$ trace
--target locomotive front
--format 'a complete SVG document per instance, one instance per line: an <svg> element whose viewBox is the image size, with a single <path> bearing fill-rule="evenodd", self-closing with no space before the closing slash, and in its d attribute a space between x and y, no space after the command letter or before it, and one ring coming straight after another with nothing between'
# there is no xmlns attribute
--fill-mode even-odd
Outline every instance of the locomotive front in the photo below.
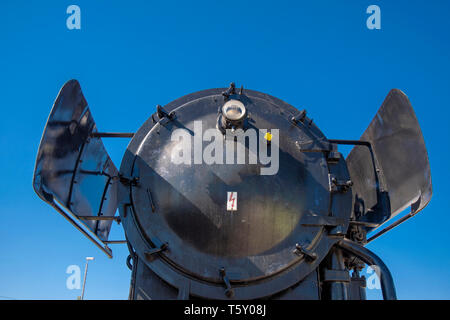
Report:
<svg viewBox="0 0 450 320"><path fill-rule="evenodd" d="M98 132L78 82L73 80L65 84L56 100L42 139L35 170L34 187L37 193L63 215L107 254L113 256L108 244L120 242L108 239L112 220L122 223L130 253L128 264L132 270L131 299L256 299L263 298L286 299L364 299L364 279L357 274L365 264L378 265L385 299L395 299L395 289L388 269L378 257L363 247L367 242L366 235L410 205L412 214L419 212L431 199L431 180L425 146L417 121L406 96L399 90L392 90L360 141L328 140L307 114L272 96L260 92L234 87L205 90L185 96L161 107L133 134L104 133ZM118 171L104 149L101 137L132 137ZM338 150L338 144L355 144L354 148L346 160ZM415 163L405 166L415 156ZM407 176L409 183L400 183Z"/></svg>

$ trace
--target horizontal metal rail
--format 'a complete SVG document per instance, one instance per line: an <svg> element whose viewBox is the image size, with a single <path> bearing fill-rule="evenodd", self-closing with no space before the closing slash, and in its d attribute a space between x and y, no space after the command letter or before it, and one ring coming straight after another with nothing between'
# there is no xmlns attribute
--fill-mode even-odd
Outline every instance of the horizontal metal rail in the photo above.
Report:
<svg viewBox="0 0 450 320"><path fill-rule="evenodd" d="M421 210L417 211L412 211L407 214L390 225L381 230L372 236L367 240L367 244L368 243L374 240L389 231L411 218L421 211ZM356 140L347 140L329 139L328 141L331 143L339 144L344 145L358 145L367 146L370 150L372 153L370 142L366 141ZM356 224L356 220L350 223L352 223ZM369 227L373 227L374 226L370 226L366 225Z"/></svg>
<svg viewBox="0 0 450 320"><path fill-rule="evenodd" d="M371 146L370 142L366 141L356 140L351 140L333 139L329 139L328 141L331 143L345 145L359 145L371 147Z"/></svg>
<svg viewBox="0 0 450 320"><path fill-rule="evenodd" d="M412 211L407 214L390 225L378 232L374 235L370 237L367 241L367 243L368 243L374 240L382 235L387 232L398 226L407 220L411 218L421 211L413 212Z"/></svg>
<svg viewBox="0 0 450 320"><path fill-rule="evenodd" d="M110 138L133 138L134 134L135 133L124 133L106 132L92 132L90 136L93 137L98 137L103 138L101 137Z"/></svg>
<svg viewBox="0 0 450 320"><path fill-rule="evenodd" d="M106 244L125 244L128 242L125 240L105 240L107 241L102 241Z"/></svg>
<svg viewBox="0 0 450 320"><path fill-rule="evenodd" d="M118 222L122 221L121 220L119 216L76 216L80 219L85 220L92 220L96 221L103 220L113 220Z"/></svg>

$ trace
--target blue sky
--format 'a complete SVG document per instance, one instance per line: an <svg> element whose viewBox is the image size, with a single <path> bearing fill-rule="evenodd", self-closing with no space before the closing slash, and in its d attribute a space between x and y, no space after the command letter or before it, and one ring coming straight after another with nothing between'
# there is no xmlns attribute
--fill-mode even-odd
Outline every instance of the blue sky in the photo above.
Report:
<svg viewBox="0 0 450 320"><path fill-rule="evenodd" d="M75 299L82 291L66 289L66 267L76 264L83 270L85 256L93 256L97 259L90 263L85 299L126 299L131 275L124 262L128 252L125 245L113 246L115 258L109 259L36 195L31 184L35 158L42 131L54 100L61 86L68 80L74 78L79 80L100 131L134 132L155 110L156 103L163 105L183 95L203 89L227 86L230 82L273 95L300 109L305 107L328 138L357 139L362 134L391 88L399 88L409 96L421 125L430 160L434 193L431 203L424 211L392 232L370 244L369 248L382 257L394 276L399 299L450 299L450 251L448 242L449 152L450 83L449 1L125 1L4 1L0 3L0 96L3 115L0 119L0 166L2 177L0 188L0 298L33 299ZM68 30L66 9L71 3L81 7L81 30ZM381 7L381 30L368 30L366 9L371 3ZM105 143L114 162L119 165L128 140L109 140ZM121 226L114 225L111 238L124 239ZM370 297L379 298L379 292L368 292Z"/></svg>

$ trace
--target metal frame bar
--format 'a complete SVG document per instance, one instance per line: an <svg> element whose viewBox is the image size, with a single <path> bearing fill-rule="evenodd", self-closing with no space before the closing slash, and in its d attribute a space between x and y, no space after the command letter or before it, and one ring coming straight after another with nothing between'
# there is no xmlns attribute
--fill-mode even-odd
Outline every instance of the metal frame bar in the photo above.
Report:
<svg viewBox="0 0 450 320"><path fill-rule="evenodd" d="M374 168L374 175L376 184L376 188L377 194L380 194L380 192L386 191L386 187L383 179L382 172L382 171L378 163L374 153L373 150L371 143L369 141L353 140L330 139L328 141L331 143L345 145L351 145L364 146L368 148L371 155L372 161Z"/></svg>
<svg viewBox="0 0 450 320"><path fill-rule="evenodd" d="M86 142L83 142L83 143L78 154L75 164L71 180L69 190L68 199L66 205L66 207L70 209L71 210L72 201L72 196L75 179L75 177L77 173L80 162L81 157L83 153L84 149L86 145Z"/></svg>
<svg viewBox="0 0 450 320"><path fill-rule="evenodd" d="M382 169L379 165L371 144L369 141L359 140L352 140L332 139L327 140L331 143L345 145L349 145L364 146L368 148L370 153L373 165L374 171L375 184L375 188L377 196L377 205L379 205L379 209L383 211L386 217L390 217L391 213L389 198L389 191L386 186ZM374 227L375 230L378 227Z"/></svg>
<svg viewBox="0 0 450 320"><path fill-rule="evenodd" d="M105 185L101 200L98 211L97 216L97 217L101 217L102 215L102 210L106 194L109 188L112 178L113 177L109 176L107 181ZM97 234L99 226L99 221L101 220L97 220L96 223L95 230L95 234Z"/></svg>
<svg viewBox="0 0 450 320"><path fill-rule="evenodd" d="M128 242L125 240L108 240L106 241L102 241L106 244L124 244Z"/></svg>
<svg viewBox="0 0 450 320"><path fill-rule="evenodd" d="M110 258L112 258L112 250L107 247L106 242L103 241L99 239L102 244L104 244L104 246L103 246L91 235L85 230L69 215L53 200L53 201L48 203L55 208L56 212L57 211L68 221L79 231L84 235L100 249Z"/></svg>
<svg viewBox="0 0 450 320"><path fill-rule="evenodd" d="M371 143L367 141L355 140L351 140L333 139L328 139L328 140L330 143L346 145L360 145L369 147L371 150Z"/></svg>
<svg viewBox="0 0 450 320"><path fill-rule="evenodd" d="M77 218L84 220L114 220L118 222L122 221L121 220L119 216L77 216Z"/></svg>
<svg viewBox="0 0 450 320"><path fill-rule="evenodd" d="M101 137L110 138L133 138L134 134L135 133L125 133L107 132L93 132L89 135L92 137L103 138Z"/></svg>
<svg viewBox="0 0 450 320"><path fill-rule="evenodd" d="M368 243L374 240L382 235L387 232L398 226L404 222L411 218L421 211L420 209L419 211L415 212L410 212L391 224L378 232L372 236L367 240L367 244Z"/></svg>

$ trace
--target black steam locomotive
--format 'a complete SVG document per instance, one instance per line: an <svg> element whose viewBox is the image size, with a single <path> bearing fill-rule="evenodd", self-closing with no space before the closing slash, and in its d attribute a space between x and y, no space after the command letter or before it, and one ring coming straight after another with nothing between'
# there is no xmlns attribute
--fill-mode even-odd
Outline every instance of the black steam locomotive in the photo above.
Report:
<svg viewBox="0 0 450 320"><path fill-rule="evenodd" d="M419 125L409 101L404 93L395 89L391 91L360 140L334 140L326 138L307 113L267 94L231 85L227 88L203 90L180 98L156 110L136 133L99 133L77 80L71 80L64 85L55 102L44 131L37 157L33 185L38 195L55 209L111 258L112 254L109 244L127 243L130 253L126 263L133 272L129 299L365 299L365 278L359 274L366 264L372 266L379 275L384 299L397 299L391 273L380 258L363 246L416 214L429 203L432 193L431 177L427 153ZM113 164L102 143L105 137L132 137L118 171ZM125 231L126 240L109 240L109 233L113 221L121 223ZM338 148L340 144L355 145L346 159ZM409 207L411 212L387 226L383 225Z"/></svg>

